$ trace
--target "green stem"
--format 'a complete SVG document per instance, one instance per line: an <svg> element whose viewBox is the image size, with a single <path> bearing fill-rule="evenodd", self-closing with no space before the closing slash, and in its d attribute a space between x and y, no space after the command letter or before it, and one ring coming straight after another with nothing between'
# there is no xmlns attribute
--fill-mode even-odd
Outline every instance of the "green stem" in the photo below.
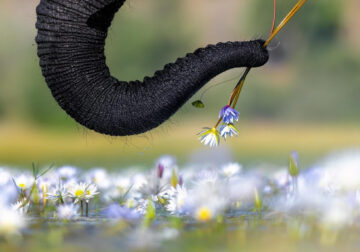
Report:
<svg viewBox="0 0 360 252"><path fill-rule="evenodd" d="M83 217L83 216L84 210L83 212L84 208L83 210L84 207L83 206L83 202L81 199L80 203L81 217Z"/></svg>
<svg viewBox="0 0 360 252"><path fill-rule="evenodd" d="M238 101L239 96L241 92L247 76L252 68L248 67L239 81L236 86L235 89L236 90L235 93L234 97L230 100L230 104L233 103L232 107L235 108Z"/></svg>
<svg viewBox="0 0 360 252"><path fill-rule="evenodd" d="M60 195L59 199L61 204L64 204L64 201L62 195Z"/></svg>
<svg viewBox="0 0 360 252"><path fill-rule="evenodd" d="M90 216L89 215L89 205L87 201L86 202L86 217Z"/></svg>

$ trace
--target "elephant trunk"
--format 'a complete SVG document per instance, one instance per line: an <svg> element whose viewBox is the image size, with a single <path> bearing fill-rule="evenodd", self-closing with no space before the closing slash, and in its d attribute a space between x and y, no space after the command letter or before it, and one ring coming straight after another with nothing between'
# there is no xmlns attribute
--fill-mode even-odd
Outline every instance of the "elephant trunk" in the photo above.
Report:
<svg viewBox="0 0 360 252"><path fill-rule="evenodd" d="M37 21L36 26L38 33L36 39L42 72L51 91L58 104L72 117L78 122L88 128L104 134L119 136L139 134L156 127L165 121L171 116L206 83L219 74L230 69L240 67L258 67L264 65L268 59L268 52L263 46L263 41L259 40L244 42L230 42L207 46L187 55L173 63L165 65L164 69L155 73L153 77L145 77L143 81L119 81L110 75L104 52L105 43L108 29L116 12L126 0L42 0L37 8Z"/></svg>

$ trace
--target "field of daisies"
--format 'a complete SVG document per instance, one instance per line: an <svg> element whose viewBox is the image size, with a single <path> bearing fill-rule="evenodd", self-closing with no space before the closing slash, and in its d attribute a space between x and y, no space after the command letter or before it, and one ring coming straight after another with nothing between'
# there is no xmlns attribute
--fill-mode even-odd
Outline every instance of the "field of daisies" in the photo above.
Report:
<svg viewBox="0 0 360 252"><path fill-rule="evenodd" d="M290 154L288 164L281 167L265 164L252 167L244 167L238 163L228 163L221 166L211 164L178 166L174 157L168 156L160 157L151 169L137 168L121 169L117 172L110 172L100 168L84 171L77 167L68 166L60 167L40 167L34 164L28 171L17 170L13 167L0 167L0 251L66 251L130 251L221 251L226 250L230 251L266 249L271 243L271 248L277 251L342 249L347 250L356 249L360 243L360 150L349 150L343 152L332 154L310 167L300 167L299 158L296 152Z"/></svg>

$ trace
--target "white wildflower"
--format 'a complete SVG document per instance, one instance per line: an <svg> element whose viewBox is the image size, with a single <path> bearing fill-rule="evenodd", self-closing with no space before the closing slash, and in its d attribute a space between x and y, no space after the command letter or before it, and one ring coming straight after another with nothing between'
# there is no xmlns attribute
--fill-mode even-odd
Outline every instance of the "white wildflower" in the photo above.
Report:
<svg viewBox="0 0 360 252"><path fill-rule="evenodd" d="M4 169L0 168L0 186L4 186L8 184L11 180L11 176L10 172L9 172Z"/></svg>
<svg viewBox="0 0 360 252"><path fill-rule="evenodd" d="M75 199L75 203L80 202L78 201L84 200L88 201L96 196L96 195L100 193L97 191L97 187L93 184L80 183L70 188L69 192L71 196L71 197Z"/></svg>
<svg viewBox="0 0 360 252"><path fill-rule="evenodd" d="M60 219L69 220L77 218L79 214L78 213L78 207L73 204L62 204L64 205L60 205L57 207L56 216Z"/></svg>
<svg viewBox="0 0 360 252"><path fill-rule="evenodd" d="M322 214L321 221L324 226L330 229L337 230L339 230L352 224L353 220L353 211L349 204L346 202L338 200L334 200L334 201L324 209L325 210Z"/></svg>
<svg viewBox="0 0 360 252"><path fill-rule="evenodd" d="M19 213L23 215L25 215L28 211L30 204L25 202L26 201L17 201L17 202L11 205L11 209L18 212Z"/></svg>
<svg viewBox="0 0 360 252"><path fill-rule="evenodd" d="M63 180L67 180L71 178L75 177L78 172L78 169L76 167L70 166L64 166L60 168L57 171L58 176Z"/></svg>
<svg viewBox="0 0 360 252"><path fill-rule="evenodd" d="M219 133L216 128L207 129L206 127L206 130L205 130L198 135L200 135L200 139L201 143L202 143L207 146L212 147L216 147L219 145L220 141L220 137Z"/></svg>
<svg viewBox="0 0 360 252"><path fill-rule="evenodd" d="M18 234L22 229L26 227L26 221L23 215L21 214L17 211L10 209L6 207L1 207L0 205L0 235L9 235Z"/></svg>
<svg viewBox="0 0 360 252"><path fill-rule="evenodd" d="M226 139L228 136L231 137L238 136L239 134L238 130L237 130L233 124L223 124L220 128L220 134L226 141Z"/></svg>
<svg viewBox="0 0 360 252"><path fill-rule="evenodd" d="M230 163L222 167L222 173L228 178L230 178L240 173L242 169L242 166L240 164L236 163Z"/></svg>
<svg viewBox="0 0 360 252"><path fill-rule="evenodd" d="M91 171L89 175L91 182L92 182L99 187L97 188L104 190L108 189L111 185L111 181L107 172L103 169L93 169L95 170Z"/></svg>
<svg viewBox="0 0 360 252"><path fill-rule="evenodd" d="M183 187L178 185L177 184L176 189L172 188L171 190L174 190L174 191L170 197L169 200L168 204L166 206L167 211L174 215L180 215L185 213L186 209L185 205L188 195L188 193L185 187Z"/></svg>
<svg viewBox="0 0 360 252"><path fill-rule="evenodd" d="M20 190L26 190L33 186L34 181L34 177L29 174L28 175L22 174L14 179L15 182L18 188L22 189Z"/></svg>
<svg viewBox="0 0 360 252"><path fill-rule="evenodd" d="M47 199L54 201L56 203L61 203L61 204L65 203L66 199L71 196L69 193L62 184L60 184L56 187L51 189L51 191L46 194Z"/></svg>

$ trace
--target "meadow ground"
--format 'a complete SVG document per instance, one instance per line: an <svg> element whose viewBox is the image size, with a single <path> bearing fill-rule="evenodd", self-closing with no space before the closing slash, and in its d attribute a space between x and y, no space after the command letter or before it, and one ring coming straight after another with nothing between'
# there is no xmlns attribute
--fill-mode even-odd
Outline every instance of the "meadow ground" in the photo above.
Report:
<svg viewBox="0 0 360 252"><path fill-rule="evenodd" d="M291 126L257 123L242 125L240 137L232 140L226 152L220 151L222 156L232 151L233 164L210 164L215 153L198 151L199 143L192 131L193 125L183 125L179 132L159 130L151 136L125 140L103 137L93 133L46 132L31 127L2 127L1 161L9 165L0 167L0 251L34 251L38 252L79 251L301 251L356 251L359 242L360 177L356 176L360 165L360 154L359 150L360 134L356 126L332 125ZM350 147L354 149L330 155L324 159L319 158L325 153ZM35 164L32 176L28 163L34 161L36 156L41 164L38 171ZM300 153L299 164L293 155L289 165L289 152L295 149ZM41 169L46 169L45 163L54 163L56 167L43 174ZM154 160L165 153L182 157L179 162L169 156ZM254 160L262 163L253 169ZM86 203L86 216L82 214ZM136 146L151 146L144 149ZM107 169L95 168L102 165Z"/></svg>

